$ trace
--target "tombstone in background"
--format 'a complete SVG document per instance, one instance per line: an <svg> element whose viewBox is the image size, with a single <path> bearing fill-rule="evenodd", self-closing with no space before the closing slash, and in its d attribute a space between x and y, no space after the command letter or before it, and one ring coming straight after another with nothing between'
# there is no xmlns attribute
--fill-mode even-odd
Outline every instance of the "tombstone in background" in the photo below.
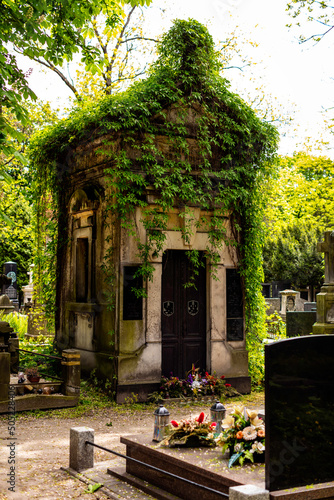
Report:
<svg viewBox="0 0 334 500"><path fill-rule="evenodd" d="M314 302L305 302L304 305L304 311L316 311L316 304L318 303Z"/></svg>
<svg viewBox="0 0 334 500"><path fill-rule="evenodd" d="M304 304L305 300L300 298L300 292L295 290L287 289L288 290L283 290L279 292L281 296L281 307L279 313L283 320L285 321L287 312L296 311L304 311Z"/></svg>
<svg viewBox="0 0 334 500"><path fill-rule="evenodd" d="M0 295L0 313L7 314L12 312L16 309L15 308L14 306L7 295Z"/></svg>
<svg viewBox="0 0 334 500"><path fill-rule="evenodd" d="M3 274L12 280L9 285L2 285L2 294L7 295L14 305L14 306L18 311L19 303L17 289L17 263L10 261L3 264Z"/></svg>
<svg viewBox="0 0 334 500"><path fill-rule="evenodd" d="M319 294L317 294L317 313L316 322L313 327L313 334L334 334L334 231L326 231L324 235L324 242L318 243L317 248L319 252L323 252L325 255L325 281Z"/></svg>
<svg viewBox="0 0 334 500"><path fill-rule="evenodd" d="M334 433L333 419L334 411L334 335L317 335L283 340L265 346L265 382L266 448L266 489L274 491L330 481L334 481L333 455Z"/></svg>
<svg viewBox="0 0 334 500"><path fill-rule="evenodd" d="M312 334L313 325L316 321L316 311L308 311L286 311L286 333L287 337L291 337L302 336Z"/></svg>
<svg viewBox="0 0 334 500"><path fill-rule="evenodd" d="M34 265L33 264L29 266L31 271L27 272L27 273L29 277L29 281L28 285L22 286L23 296L23 304L25 308L27 303L29 308L32 306L33 296L34 287L33 286L33 269Z"/></svg>

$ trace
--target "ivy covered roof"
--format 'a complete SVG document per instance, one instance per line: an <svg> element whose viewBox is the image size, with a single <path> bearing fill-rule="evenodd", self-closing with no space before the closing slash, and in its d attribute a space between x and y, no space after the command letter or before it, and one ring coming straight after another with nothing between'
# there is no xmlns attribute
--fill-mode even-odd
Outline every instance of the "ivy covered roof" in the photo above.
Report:
<svg viewBox="0 0 334 500"><path fill-rule="evenodd" d="M103 98L99 103L74 111L70 117L50 129L43 130L32 140L30 152L33 163L43 165L58 162L69 146L73 148L82 141L108 133L161 133L163 127L165 135L187 134L187 130L182 130L182 111L188 107L199 107L206 119L198 123L199 129L206 127L211 138L207 148L206 156L210 155L210 150L214 145L219 147L222 165L246 163L259 165L270 158L276 147L277 135L276 130L270 125L261 121L250 107L237 95L230 91L228 81L219 75L220 65L214 47L213 40L207 29L197 21L191 19L187 21L177 20L168 33L163 36L159 48L159 58L152 66L148 78L134 84L125 92ZM164 128L157 118L164 110L173 105L180 109L180 123L178 128L172 127L166 122Z"/></svg>

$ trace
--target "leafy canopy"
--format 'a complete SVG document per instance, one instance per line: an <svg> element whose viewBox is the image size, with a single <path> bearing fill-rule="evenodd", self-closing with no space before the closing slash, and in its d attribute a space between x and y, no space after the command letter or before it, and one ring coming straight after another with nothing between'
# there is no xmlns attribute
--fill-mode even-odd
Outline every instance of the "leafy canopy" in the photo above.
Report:
<svg viewBox="0 0 334 500"><path fill-rule="evenodd" d="M2 0L0 8L0 146L2 151L7 155L12 154L12 147L5 141L8 135L18 140L22 139L21 135L14 129L2 114L2 108L6 108L15 114L16 118L24 124L28 119L27 111L23 104L23 100L29 98L35 100L36 96L29 86L27 76L19 67L16 57L13 53L13 48L18 50L26 56L32 59L43 56L55 65L61 65L64 60L71 60L74 54L80 50L82 51L82 58L85 64L93 64L99 54L95 47L86 43L81 29L91 16L97 16L102 11L107 12L111 23L115 22L122 13L122 5L128 2L131 6L149 4L152 0L107 0L102 4L97 0L35 0L32 4L25 2L10 0Z"/></svg>

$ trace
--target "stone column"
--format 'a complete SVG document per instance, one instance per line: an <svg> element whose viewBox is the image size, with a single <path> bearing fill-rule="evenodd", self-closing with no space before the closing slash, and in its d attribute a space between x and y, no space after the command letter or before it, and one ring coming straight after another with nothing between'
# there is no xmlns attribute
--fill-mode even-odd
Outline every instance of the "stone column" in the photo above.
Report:
<svg viewBox="0 0 334 500"><path fill-rule="evenodd" d="M324 237L325 242L318 243L317 250L325 254L325 282L321 288L321 292L317 296L317 311L316 322L313 326L313 334L334 334L334 231L326 231Z"/></svg>
<svg viewBox="0 0 334 500"><path fill-rule="evenodd" d="M80 361L80 351L73 349L67 349L62 352L62 360L63 372L64 386L63 390L65 395L70 396L79 396L80 392L80 376L81 372Z"/></svg>
<svg viewBox="0 0 334 500"><path fill-rule="evenodd" d="M11 357L10 353L6 352L0 352L0 401L8 401L9 397L10 371L10 361Z"/></svg>
<svg viewBox="0 0 334 500"><path fill-rule="evenodd" d="M70 468L78 472L94 467L94 447L86 443L86 441L94 442L94 429L86 427L75 427L70 429Z"/></svg>

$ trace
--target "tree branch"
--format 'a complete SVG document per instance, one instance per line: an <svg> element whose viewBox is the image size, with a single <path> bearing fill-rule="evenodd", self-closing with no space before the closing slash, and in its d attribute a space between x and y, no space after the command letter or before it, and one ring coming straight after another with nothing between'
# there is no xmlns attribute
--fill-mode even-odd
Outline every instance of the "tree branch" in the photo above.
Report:
<svg viewBox="0 0 334 500"><path fill-rule="evenodd" d="M81 99L79 94L77 90L74 86L57 67L53 65L50 61L46 60L45 61L36 57L31 57L34 61L46 67L57 74L74 94L77 99L79 100ZM23 51L19 50L16 46L14 49L17 53L23 54Z"/></svg>

